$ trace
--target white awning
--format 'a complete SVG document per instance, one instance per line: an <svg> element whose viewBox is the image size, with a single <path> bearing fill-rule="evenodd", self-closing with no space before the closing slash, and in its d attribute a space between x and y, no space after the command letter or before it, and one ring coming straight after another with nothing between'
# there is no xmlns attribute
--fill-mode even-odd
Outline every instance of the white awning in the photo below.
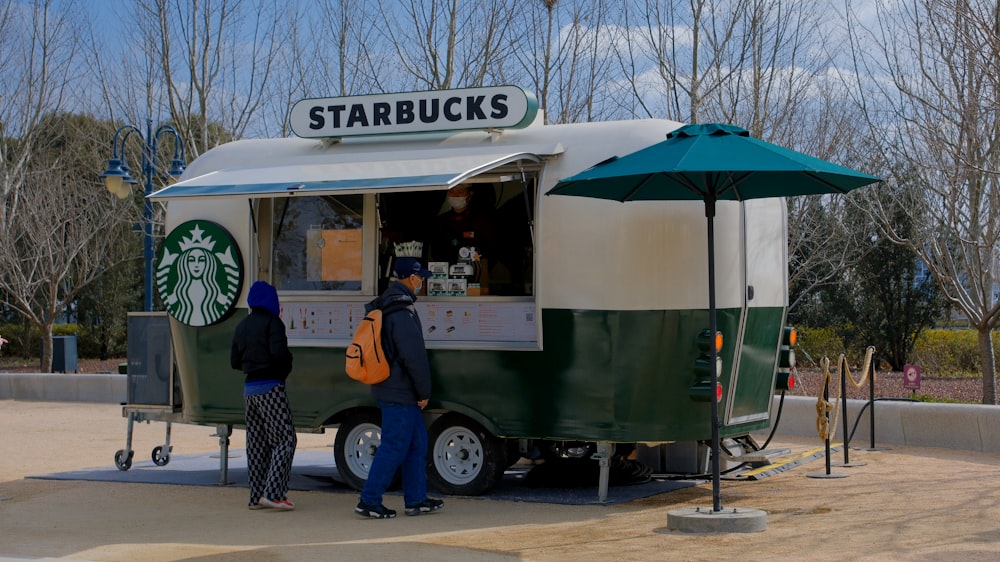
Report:
<svg viewBox="0 0 1000 562"><path fill-rule="evenodd" d="M562 147L557 145L539 150L515 152L498 150L494 152L456 155L445 157L401 160L393 159L219 170L179 182L151 194L149 198L153 200L165 200L185 198L245 197L262 198L304 195L308 196L386 191L410 191L440 189L449 189L475 176L518 161L540 163L543 157L561 153ZM399 156L397 152L386 156Z"/></svg>

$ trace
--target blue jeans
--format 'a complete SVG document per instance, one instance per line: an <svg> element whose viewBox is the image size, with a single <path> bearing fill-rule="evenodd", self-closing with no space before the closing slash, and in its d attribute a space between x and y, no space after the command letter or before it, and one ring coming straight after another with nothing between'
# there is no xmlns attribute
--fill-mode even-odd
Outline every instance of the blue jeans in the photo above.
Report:
<svg viewBox="0 0 1000 562"><path fill-rule="evenodd" d="M382 503L382 496L392 482L397 469L402 468L402 476L405 506L412 506L425 500L427 496L427 488L425 466L428 443L428 436L419 406L414 405L405 405L378 401L382 412L381 443L376 452L366 481L359 499L366 504L377 505Z"/></svg>

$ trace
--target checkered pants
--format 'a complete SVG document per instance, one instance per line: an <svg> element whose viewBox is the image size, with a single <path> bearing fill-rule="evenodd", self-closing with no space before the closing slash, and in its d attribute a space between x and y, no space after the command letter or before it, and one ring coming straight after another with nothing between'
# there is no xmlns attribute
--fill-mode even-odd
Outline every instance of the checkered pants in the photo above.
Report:
<svg viewBox="0 0 1000 562"><path fill-rule="evenodd" d="M286 499L291 468L297 442L297 438L284 384L279 385L266 393L252 396L245 396L246 416L246 450L251 504L257 504L262 496L274 500Z"/></svg>

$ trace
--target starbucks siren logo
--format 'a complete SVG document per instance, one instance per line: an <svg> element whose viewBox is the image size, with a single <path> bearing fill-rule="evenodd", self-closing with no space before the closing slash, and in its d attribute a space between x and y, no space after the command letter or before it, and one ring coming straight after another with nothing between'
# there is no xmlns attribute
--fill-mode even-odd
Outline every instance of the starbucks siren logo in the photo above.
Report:
<svg viewBox="0 0 1000 562"><path fill-rule="evenodd" d="M156 269L157 288L168 313L180 322L192 326L207 326L220 321L231 313L242 289L243 265L239 249L231 235L219 225L209 221L193 220L181 224L167 236L160 250Z"/></svg>

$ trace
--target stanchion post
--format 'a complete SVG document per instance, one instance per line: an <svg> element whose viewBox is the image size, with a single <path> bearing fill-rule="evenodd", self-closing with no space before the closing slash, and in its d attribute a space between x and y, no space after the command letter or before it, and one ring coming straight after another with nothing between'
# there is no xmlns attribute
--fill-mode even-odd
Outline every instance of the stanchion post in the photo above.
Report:
<svg viewBox="0 0 1000 562"><path fill-rule="evenodd" d="M874 397L875 391L875 371L873 369L869 378L869 402L870 424L870 447L872 450L876 450L875 437L875 401Z"/></svg>
<svg viewBox="0 0 1000 562"><path fill-rule="evenodd" d="M850 441L851 436L848 427L848 415L847 392L846 382L847 380L847 370L846 359L842 359L840 367L841 373L841 378L840 382L841 386L840 393L842 405L842 423L844 439L844 462L839 466L848 467L855 467L864 466L868 463L862 462L851 462L849 457ZM865 367L862 367L863 372Z"/></svg>
<svg viewBox="0 0 1000 562"><path fill-rule="evenodd" d="M848 412L847 399L846 376L846 370L844 363L842 359L840 367L840 392L842 408L842 416L844 447L844 466L850 465L849 458L849 444L850 436L848 432Z"/></svg>
<svg viewBox="0 0 1000 562"><path fill-rule="evenodd" d="M831 443L829 427L830 425L830 417L829 410L826 410L824 414L827 422L826 426L828 429L825 439L825 471L826 475L831 475ZM829 403L829 381L827 380L824 385L823 394L824 402Z"/></svg>
<svg viewBox="0 0 1000 562"><path fill-rule="evenodd" d="M829 409L824 408L824 415L827 421L826 427L828 428L825 438L825 472L821 473L808 473L806 477L815 478L842 478L847 476L847 474L841 473L833 473L831 470L831 444L829 428L830 426L830 418ZM823 399L825 403L829 404L829 377L824 377Z"/></svg>
<svg viewBox="0 0 1000 562"><path fill-rule="evenodd" d="M888 450L890 447L877 447L875 441L876 428L875 417L875 405L876 401L875 396L875 375L874 358L871 368L871 374L869 378L869 401L868 405L870 412L870 447L866 450L875 451Z"/></svg>

